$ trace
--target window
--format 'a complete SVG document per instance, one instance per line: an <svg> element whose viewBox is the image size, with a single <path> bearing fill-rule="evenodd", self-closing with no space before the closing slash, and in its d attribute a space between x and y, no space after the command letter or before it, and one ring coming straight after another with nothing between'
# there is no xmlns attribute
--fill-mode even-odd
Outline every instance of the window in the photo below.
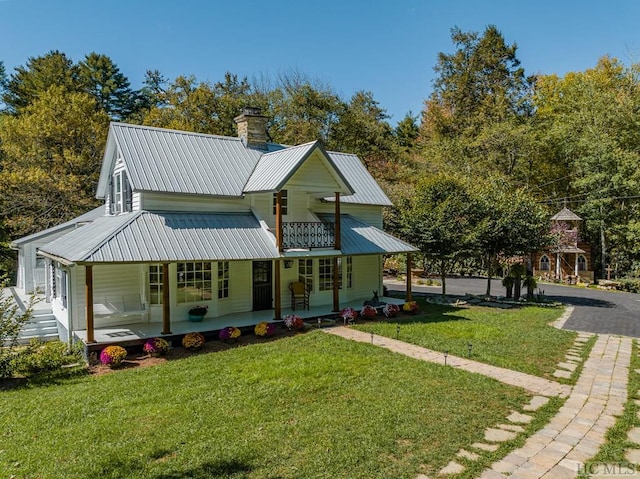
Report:
<svg viewBox="0 0 640 479"><path fill-rule="evenodd" d="M67 308L67 272L61 269L60 264L56 263L55 271L54 275L53 292L55 298L59 299L60 303L62 304L63 308Z"/></svg>
<svg viewBox="0 0 640 479"><path fill-rule="evenodd" d="M346 257L346 286L348 289L352 288L353 284L353 258L349 256L350 257Z"/></svg>
<svg viewBox="0 0 640 479"><path fill-rule="evenodd" d="M281 190L281 211L282 215L287 215L288 205L288 194L287 190ZM276 214L277 194L278 193L274 193L273 196L273 212L274 216Z"/></svg>
<svg viewBox="0 0 640 479"><path fill-rule="evenodd" d="M326 259L319 259L319 291L333 290L333 258L328 258ZM337 258L338 270L338 289L342 289L343 285L342 276L342 258Z"/></svg>
<svg viewBox="0 0 640 479"><path fill-rule="evenodd" d="M211 262L187 262L187 263L177 263L177 303L183 303L212 300L212 289L211 266Z"/></svg>
<svg viewBox="0 0 640 479"><path fill-rule="evenodd" d="M579 255L577 260L578 266L578 270L581 271L587 271L587 261L584 255Z"/></svg>
<svg viewBox="0 0 640 479"><path fill-rule="evenodd" d="M313 259L298 259L298 265L299 281L306 283L308 292L313 292Z"/></svg>
<svg viewBox="0 0 640 479"><path fill-rule="evenodd" d="M111 214L117 214L130 211L132 210L131 197L132 196L129 182L127 179L126 171L122 170L113 174L111 181L111 193L110 210Z"/></svg>
<svg viewBox="0 0 640 479"><path fill-rule="evenodd" d="M331 290L333 285L333 261L330 257L329 259L319 259L319 291Z"/></svg>
<svg viewBox="0 0 640 479"><path fill-rule="evenodd" d="M550 271L550 261L548 256L547 255L543 255L540 259L540 270L543 271Z"/></svg>
<svg viewBox="0 0 640 479"><path fill-rule="evenodd" d="M218 284L217 288L218 294L218 298L220 299L229 297L229 261L224 261L222 262L218 262Z"/></svg>
<svg viewBox="0 0 640 479"><path fill-rule="evenodd" d="M153 305L157 305L162 304L163 290L163 265L149 265L149 304Z"/></svg>

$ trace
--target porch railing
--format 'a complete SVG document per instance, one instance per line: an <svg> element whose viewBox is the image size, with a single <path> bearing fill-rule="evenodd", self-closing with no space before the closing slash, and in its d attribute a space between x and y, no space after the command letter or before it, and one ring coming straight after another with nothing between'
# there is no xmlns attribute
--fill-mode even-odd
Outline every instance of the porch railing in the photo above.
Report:
<svg viewBox="0 0 640 479"><path fill-rule="evenodd" d="M335 246L335 228L333 223L313 222L284 222L282 226L283 236L283 249L302 248L326 248Z"/></svg>

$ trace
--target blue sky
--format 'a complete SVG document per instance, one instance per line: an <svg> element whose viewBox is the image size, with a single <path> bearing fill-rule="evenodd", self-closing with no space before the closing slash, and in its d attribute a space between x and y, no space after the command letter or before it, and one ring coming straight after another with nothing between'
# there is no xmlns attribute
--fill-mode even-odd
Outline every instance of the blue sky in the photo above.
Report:
<svg viewBox="0 0 640 479"><path fill-rule="evenodd" d="M636 0L567 0L525 2L516 0L326 0L322 1L288 0L180 0L110 0L0 0L0 59L9 73L32 57L58 49L77 61L92 51L109 55L136 88L140 88L146 69L159 69L167 79L193 74L198 80L215 82L222 79L225 71L252 78L259 76L272 77L295 70L329 84L346 99L359 90L369 90L390 116L393 125L408 112L418 114L431 91L438 52L453 52L449 29L456 25L464 31L481 31L489 24L495 24L509 43L518 43L518 56L527 74L563 74L593 67L601 56L609 54L628 64L640 61L640 3Z"/></svg>

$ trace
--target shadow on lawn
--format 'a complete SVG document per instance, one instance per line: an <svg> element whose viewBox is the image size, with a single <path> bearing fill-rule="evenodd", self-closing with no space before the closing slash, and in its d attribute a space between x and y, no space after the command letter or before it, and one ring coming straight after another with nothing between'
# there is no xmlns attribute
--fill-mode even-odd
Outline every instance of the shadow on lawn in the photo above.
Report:
<svg viewBox="0 0 640 479"><path fill-rule="evenodd" d="M236 474L243 474L251 472L253 468L250 464L244 462L236 459L229 460L221 460L204 463L191 469L188 469L179 473L164 473L148 476L155 479L171 479L192 478L197 479L220 478L229 478Z"/></svg>

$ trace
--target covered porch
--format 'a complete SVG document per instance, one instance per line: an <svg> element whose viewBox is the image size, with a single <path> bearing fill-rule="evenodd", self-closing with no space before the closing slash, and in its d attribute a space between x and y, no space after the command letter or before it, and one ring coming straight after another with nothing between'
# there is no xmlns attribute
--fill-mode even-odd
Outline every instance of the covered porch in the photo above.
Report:
<svg viewBox="0 0 640 479"><path fill-rule="evenodd" d="M176 321L171 321L171 332L163 335L161 323L136 323L94 328L93 332L94 342L87 342L87 330L74 331L74 340L83 341L87 346L88 352L100 350L107 345L114 344L125 346L136 346L153 337L162 337L170 341L175 340L180 341L183 335L192 332L199 332L207 336L215 337L220 329L229 326L251 329L255 325L262 321L273 322L281 322L274 319L274 310L253 311L234 313L212 318L206 318L199 322L194 322L182 320ZM318 318L336 318L339 313L332 311L331 305L322 305L320 306L310 306L309 310L285 308L282 309L282 317L292 314L300 316L305 322L315 325ZM380 302L402 305L405 300L391 297L380 297ZM363 306L361 301L356 304L344 304L343 307L351 307L359 311ZM254 334L251 330L246 334Z"/></svg>

